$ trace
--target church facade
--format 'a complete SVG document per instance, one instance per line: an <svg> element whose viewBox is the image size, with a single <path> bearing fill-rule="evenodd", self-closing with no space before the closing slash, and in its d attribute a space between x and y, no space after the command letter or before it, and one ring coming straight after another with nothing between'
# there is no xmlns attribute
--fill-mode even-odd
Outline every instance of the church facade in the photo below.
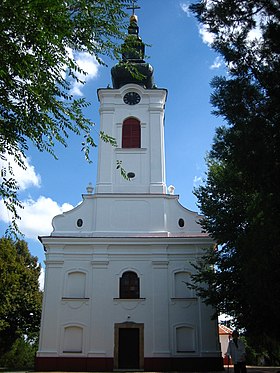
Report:
<svg viewBox="0 0 280 373"><path fill-rule="evenodd" d="M112 69L113 88L99 89L98 94L100 105L100 130L116 139L116 147L102 141L99 145L97 183L94 189L89 185L81 203L72 210L53 218L53 231L50 236L40 237L46 256L45 286L39 348L36 359L36 369L42 371L103 371L126 370L163 371L210 371L223 369L219 342L217 321L211 319L213 310L205 305L187 285L194 270L193 265L201 255L204 248L211 246L213 242L198 223L200 216L181 206L171 186L167 191L165 176L164 117L167 90L154 87L152 67L144 61L144 46L138 33L137 17L132 15L127 38L124 45L123 60ZM139 76L125 66L126 61L140 72ZM125 178L119 170L123 168L126 173Z"/></svg>

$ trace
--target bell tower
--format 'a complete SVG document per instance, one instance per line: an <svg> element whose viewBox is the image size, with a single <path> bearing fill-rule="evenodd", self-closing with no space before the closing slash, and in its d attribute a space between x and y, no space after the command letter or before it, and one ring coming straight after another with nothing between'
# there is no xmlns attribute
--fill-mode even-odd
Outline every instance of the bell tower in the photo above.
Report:
<svg viewBox="0 0 280 373"><path fill-rule="evenodd" d="M145 46L140 37L137 16L133 14L130 18L130 23L127 36L122 47L122 61L113 67L111 71L113 88L98 89L98 97L100 104L100 130L116 139L117 147L101 141L99 145L99 159L96 189L96 193L137 193L166 194L164 135L164 114L167 90L156 88L153 82L153 67L144 61ZM120 166L124 169L127 175L127 179L121 175Z"/></svg>

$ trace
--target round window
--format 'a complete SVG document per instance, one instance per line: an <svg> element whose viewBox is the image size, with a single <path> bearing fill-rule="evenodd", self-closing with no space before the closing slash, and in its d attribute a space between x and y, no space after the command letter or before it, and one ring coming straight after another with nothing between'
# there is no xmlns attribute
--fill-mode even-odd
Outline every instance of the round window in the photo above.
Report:
<svg viewBox="0 0 280 373"><path fill-rule="evenodd" d="M83 225L83 220L82 219L78 219L76 225L77 223L77 227L81 228Z"/></svg>
<svg viewBox="0 0 280 373"><path fill-rule="evenodd" d="M127 175L128 178L131 179L135 177L135 173L133 172L128 172Z"/></svg>
<svg viewBox="0 0 280 373"><path fill-rule="evenodd" d="M178 223L179 227L183 228L185 224L184 219L180 218L178 221Z"/></svg>

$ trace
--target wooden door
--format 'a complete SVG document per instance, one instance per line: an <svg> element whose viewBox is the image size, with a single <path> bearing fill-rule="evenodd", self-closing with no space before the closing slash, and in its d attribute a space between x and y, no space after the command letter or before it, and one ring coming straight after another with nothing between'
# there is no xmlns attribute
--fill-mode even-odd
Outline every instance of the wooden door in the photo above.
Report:
<svg viewBox="0 0 280 373"><path fill-rule="evenodd" d="M139 363L140 359L139 346L140 348L139 337L139 328L119 328L119 338L118 369L139 369L140 365Z"/></svg>

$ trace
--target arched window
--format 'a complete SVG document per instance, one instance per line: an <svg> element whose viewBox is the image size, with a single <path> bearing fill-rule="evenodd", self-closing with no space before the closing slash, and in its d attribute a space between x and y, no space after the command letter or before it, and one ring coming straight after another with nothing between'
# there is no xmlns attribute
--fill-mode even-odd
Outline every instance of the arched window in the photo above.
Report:
<svg viewBox="0 0 280 373"><path fill-rule="evenodd" d="M187 272L179 272L175 273L175 298L191 298L193 295L192 290L188 287L188 283L192 282L191 281L191 274Z"/></svg>
<svg viewBox="0 0 280 373"><path fill-rule="evenodd" d="M186 326L176 327L176 348L177 352L194 352L195 350L195 333L194 328Z"/></svg>
<svg viewBox="0 0 280 373"><path fill-rule="evenodd" d="M64 328L64 337L63 352L74 353L82 353L83 345L83 330L81 327L77 326L69 326Z"/></svg>
<svg viewBox="0 0 280 373"><path fill-rule="evenodd" d="M86 274L83 272L74 271L76 272L72 272L68 273L67 278L66 296L68 297L75 298L84 298L85 296L86 278Z"/></svg>
<svg viewBox="0 0 280 373"><path fill-rule="evenodd" d="M120 298L125 299L138 299L140 291L139 290L139 279L136 273L131 271L128 271L124 273L120 279Z"/></svg>
<svg viewBox="0 0 280 373"><path fill-rule="evenodd" d="M139 120L135 118L128 118L123 122L122 131L122 148L140 148L141 146L141 128Z"/></svg>

